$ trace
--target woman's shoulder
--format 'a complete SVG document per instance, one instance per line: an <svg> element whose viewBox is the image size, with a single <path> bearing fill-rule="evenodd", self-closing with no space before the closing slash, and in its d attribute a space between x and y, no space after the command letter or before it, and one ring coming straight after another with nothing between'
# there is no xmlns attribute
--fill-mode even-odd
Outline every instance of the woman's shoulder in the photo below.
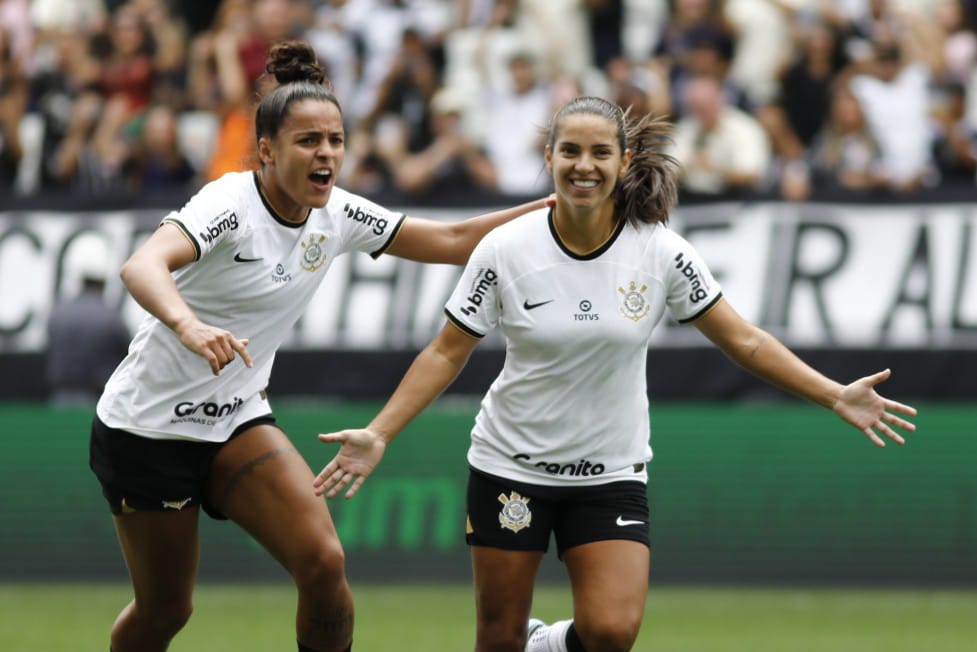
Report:
<svg viewBox="0 0 977 652"><path fill-rule="evenodd" d="M522 242L538 233L546 234L550 208L547 207L531 211L494 228L485 238L491 237L496 240L510 242L514 240Z"/></svg>

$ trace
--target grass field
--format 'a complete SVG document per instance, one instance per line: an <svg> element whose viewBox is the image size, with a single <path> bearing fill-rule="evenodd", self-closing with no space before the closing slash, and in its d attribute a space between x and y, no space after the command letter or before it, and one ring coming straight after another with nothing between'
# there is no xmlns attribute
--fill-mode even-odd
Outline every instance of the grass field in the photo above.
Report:
<svg viewBox="0 0 977 652"><path fill-rule="evenodd" d="M643 628L634 650L672 652L971 652L977 648L977 590L770 589L652 587ZM4 652L62 652L105 651L108 647L107 632L120 606L130 598L127 586L111 584L0 584L0 649ZM473 612L469 587L456 585L392 586L362 585L354 587L357 603L356 652L450 652L472 650ZM203 584L198 588L193 619L170 648L175 652L265 652L294 650L292 626L294 595L290 586L262 584L228 585ZM569 595L564 587L541 587L537 592L534 613L550 621L569 613Z"/></svg>

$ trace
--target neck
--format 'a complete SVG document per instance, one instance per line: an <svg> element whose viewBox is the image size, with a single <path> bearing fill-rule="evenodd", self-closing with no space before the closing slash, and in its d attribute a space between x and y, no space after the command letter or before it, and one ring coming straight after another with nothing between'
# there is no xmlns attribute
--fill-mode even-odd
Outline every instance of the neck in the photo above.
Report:
<svg viewBox="0 0 977 652"><path fill-rule="evenodd" d="M617 225L615 201L609 199L595 209L578 208L558 199L554 212L554 224L561 240L568 249L579 255L586 255L603 246L613 234Z"/></svg>
<svg viewBox="0 0 977 652"><path fill-rule="evenodd" d="M268 173L263 167L257 174L259 189L265 200L274 211L277 217L287 222L302 224L308 217L311 208L300 205L291 199L277 184L270 180Z"/></svg>

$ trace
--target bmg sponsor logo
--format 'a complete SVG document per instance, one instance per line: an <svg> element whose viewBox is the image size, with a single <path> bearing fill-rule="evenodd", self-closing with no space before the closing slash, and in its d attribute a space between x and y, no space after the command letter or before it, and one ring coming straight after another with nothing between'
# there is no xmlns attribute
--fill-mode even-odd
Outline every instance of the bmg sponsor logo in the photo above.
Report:
<svg viewBox="0 0 977 652"><path fill-rule="evenodd" d="M237 230L239 223L236 214L232 211L227 211L223 212L212 220L204 230L199 232L200 239L209 244L226 231Z"/></svg>
<svg viewBox="0 0 977 652"><path fill-rule="evenodd" d="M690 283L690 289L689 298L692 303L697 303L703 300L707 297L707 291L708 287L691 260L686 260L682 252L679 252L675 258L675 266Z"/></svg>
<svg viewBox="0 0 977 652"><path fill-rule="evenodd" d="M533 462L531 457L527 454L520 454L513 455L513 459L529 463L551 475L572 476L588 477L602 475L605 470L605 466L601 463L594 463L588 460L583 459L576 462L565 463L542 461Z"/></svg>
<svg viewBox="0 0 977 652"><path fill-rule="evenodd" d="M496 273L490 268L481 268L472 283L471 289L469 294L466 298L467 304L461 308L461 312L469 316L477 314L479 308L482 304L489 289L497 283L498 278Z"/></svg>
<svg viewBox="0 0 977 652"><path fill-rule="evenodd" d="M243 404L243 400L235 396L231 401L224 403L218 403L210 401L197 402L189 401L181 402L175 405L173 411L175 416L170 423L175 423L191 422L210 426L215 425L217 421L233 413Z"/></svg>
<svg viewBox="0 0 977 652"><path fill-rule="evenodd" d="M370 226L376 235L382 235L385 231L388 225L387 219L377 216L372 212L357 206L353 206L348 202L343 209L348 219L364 224L366 226Z"/></svg>

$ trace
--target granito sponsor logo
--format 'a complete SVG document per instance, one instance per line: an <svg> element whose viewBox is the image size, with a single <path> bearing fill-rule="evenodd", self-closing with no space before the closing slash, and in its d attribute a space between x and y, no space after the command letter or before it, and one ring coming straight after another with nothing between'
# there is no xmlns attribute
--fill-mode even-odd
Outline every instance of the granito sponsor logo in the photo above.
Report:
<svg viewBox="0 0 977 652"><path fill-rule="evenodd" d="M208 244L212 242L226 231L235 230L239 227L238 218L234 212L227 210L211 220L207 228L199 233L200 238Z"/></svg>
<svg viewBox="0 0 977 652"><path fill-rule="evenodd" d="M526 462L552 475L588 477L602 475L605 470L605 466L601 463L594 463L588 460L583 459L576 462L564 463L541 461L533 462L531 457L527 454L515 454L512 459Z"/></svg>
<svg viewBox="0 0 977 652"><path fill-rule="evenodd" d="M691 260L685 260L683 253L679 252L675 258L675 267L689 280L690 286L689 300L693 303L697 303L707 297L707 291L708 287L701 277L698 271Z"/></svg>
<svg viewBox="0 0 977 652"><path fill-rule="evenodd" d="M475 315L482 304L486 294L491 287L497 284L497 274L490 268L481 268L472 283L470 293L468 297L466 297L467 305L461 308L461 312L469 316Z"/></svg>
<svg viewBox="0 0 977 652"><path fill-rule="evenodd" d="M380 217L372 212L357 206L353 206L348 202L343 209L346 214L347 218L371 227L373 231L376 235L382 235L388 226L388 221L384 218Z"/></svg>
<svg viewBox="0 0 977 652"><path fill-rule="evenodd" d="M175 416L170 423L196 423L209 426L215 425L217 421L235 412L243 403L242 399L235 397L230 402L222 403L207 401L197 403L190 401L181 402L175 405L173 411Z"/></svg>

